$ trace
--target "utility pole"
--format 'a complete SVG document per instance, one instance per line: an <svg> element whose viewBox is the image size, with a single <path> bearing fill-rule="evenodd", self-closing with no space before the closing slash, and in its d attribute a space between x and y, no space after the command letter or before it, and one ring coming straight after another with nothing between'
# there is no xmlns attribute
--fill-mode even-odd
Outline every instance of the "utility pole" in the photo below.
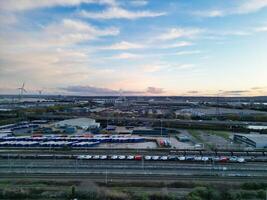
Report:
<svg viewBox="0 0 267 200"><path fill-rule="evenodd" d="M162 136L162 119L160 120L161 122L161 138Z"/></svg>
<svg viewBox="0 0 267 200"><path fill-rule="evenodd" d="M105 180L106 186L108 183L108 170L106 168L106 173Z"/></svg>

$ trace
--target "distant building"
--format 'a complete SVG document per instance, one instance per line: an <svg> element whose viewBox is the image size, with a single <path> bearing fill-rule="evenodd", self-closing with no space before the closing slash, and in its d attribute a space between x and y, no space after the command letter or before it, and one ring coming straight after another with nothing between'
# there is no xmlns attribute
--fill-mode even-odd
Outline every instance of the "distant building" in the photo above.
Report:
<svg viewBox="0 0 267 200"><path fill-rule="evenodd" d="M55 123L55 126L58 127L64 127L68 126L68 127L70 126L83 129L98 128L100 127L100 123L97 123L94 119L88 118L75 118L77 119L73 119L65 120Z"/></svg>
<svg viewBox="0 0 267 200"><path fill-rule="evenodd" d="M234 142L245 144L252 147L257 148L267 148L267 135L259 134L235 134L233 138L234 140Z"/></svg>

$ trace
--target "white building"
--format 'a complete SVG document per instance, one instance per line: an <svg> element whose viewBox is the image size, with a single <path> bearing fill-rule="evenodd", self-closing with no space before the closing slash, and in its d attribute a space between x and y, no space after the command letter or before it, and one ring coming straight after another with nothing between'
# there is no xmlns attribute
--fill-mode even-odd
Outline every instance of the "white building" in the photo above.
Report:
<svg viewBox="0 0 267 200"><path fill-rule="evenodd" d="M55 126L58 127L70 126L78 128L85 129L85 130L89 128L98 128L100 127L100 123L97 123L94 119L88 118L75 118L77 119L73 119L65 120L55 123Z"/></svg>

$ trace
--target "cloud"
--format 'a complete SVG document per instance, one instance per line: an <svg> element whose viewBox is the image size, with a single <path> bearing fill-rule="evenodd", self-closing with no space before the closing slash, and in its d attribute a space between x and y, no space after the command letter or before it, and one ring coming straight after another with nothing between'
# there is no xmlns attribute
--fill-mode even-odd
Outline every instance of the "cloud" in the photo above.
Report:
<svg viewBox="0 0 267 200"><path fill-rule="evenodd" d="M265 26L263 26L255 28L255 31L258 32L267 32L267 25Z"/></svg>
<svg viewBox="0 0 267 200"><path fill-rule="evenodd" d="M78 85L74 86L69 86L64 88L60 88L60 89L70 93L75 93L87 95L118 95L120 94L119 91L114 90L106 88L95 87L91 86L81 86Z"/></svg>
<svg viewBox="0 0 267 200"><path fill-rule="evenodd" d="M135 49L144 48L145 46L140 44L128 42L126 41L121 41L121 42L113 44L109 46L103 47L101 47L101 49L112 50L122 50Z"/></svg>
<svg viewBox="0 0 267 200"><path fill-rule="evenodd" d="M17 0L1 0L0 3L0 9L4 10L15 11L20 11L31 10L36 9L53 7L58 6L77 6L83 3L88 3L93 4L91 3L100 4L105 4L114 6L117 5L116 1L114 0L22 0L18 2Z"/></svg>
<svg viewBox="0 0 267 200"><path fill-rule="evenodd" d="M193 46L194 44L194 43L186 41L181 41L179 42L174 43L167 45L163 46L163 48L175 48L180 47Z"/></svg>
<svg viewBox="0 0 267 200"><path fill-rule="evenodd" d="M165 64L148 64L150 65L145 65L141 66L142 70L147 73L151 73L160 71L169 67L169 65Z"/></svg>
<svg viewBox="0 0 267 200"><path fill-rule="evenodd" d="M193 68L196 66L193 64L180 64L182 65L177 65L173 67L176 69L188 69Z"/></svg>
<svg viewBox="0 0 267 200"><path fill-rule="evenodd" d="M157 94L157 95L165 93L164 89L155 87L149 87L145 90L143 91L125 90L117 90L106 88L90 86L86 86L77 85L73 86L69 86L61 88L58 89L61 90L62 90L68 93L74 93L78 95L93 95L100 96L104 95L111 96L118 96L122 94L125 95L152 95Z"/></svg>
<svg viewBox="0 0 267 200"><path fill-rule="evenodd" d="M146 73L152 73L164 70L167 71L176 70L189 69L195 67L195 65L193 64L175 64L171 65L173 64L163 63L157 63L159 64L155 64L145 65L141 66L142 70Z"/></svg>
<svg viewBox="0 0 267 200"><path fill-rule="evenodd" d="M218 32L215 34L219 35L228 36L226 35L239 36L246 36L251 34L251 32L247 31L236 30L232 30L230 31L224 31Z"/></svg>
<svg viewBox="0 0 267 200"><path fill-rule="evenodd" d="M221 90L220 95L231 96L238 96L243 95L250 92L249 90L230 90L228 91L222 91Z"/></svg>
<svg viewBox="0 0 267 200"><path fill-rule="evenodd" d="M147 93L154 94L161 94L165 93L164 89L162 88L152 87L148 87L146 91Z"/></svg>
<svg viewBox="0 0 267 200"><path fill-rule="evenodd" d="M159 36L158 39L163 40L170 40L180 38L191 38L196 36L203 32L203 30L198 28L182 28L178 27L180 28L172 28L167 31Z"/></svg>
<svg viewBox="0 0 267 200"><path fill-rule="evenodd" d="M191 91L187 91L188 94L198 94L199 92L200 91L193 90Z"/></svg>
<svg viewBox="0 0 267 200"><path fill-rule="evenodd" d="M267 87L252 87L251 90L266 90L267 88Z"/></svg>
<svg viewBox="0 0 267 200"><path fill-rule="evenodd" d="M99 29L89 24L82 21L70 19L63 19L62 22L58 23L51 24L46 27L43 29L46 34L47 35L52 39L53 37L55 43L58 44L58 43L69 44L78 43L83 41L95 39L99 37L107 36L111 36L118 35L120 31L119 30L118 28L112 27L103 29Z"/></svg>
<svg viewBox="0 0 267 200"><path fill-rule="evenodd" d="M144 6L148 4L148 1L146 0L131 0L130 3L131 5L136 6Z"/></svg>
<svg viewBox="0 0 267 200"><path fill-rule="evenodd" d="M202 52L198 50L193 50L191 51L180 51L173 54L178 55L180 56L181 55L186 55L199 54Z"/></svg>
<svg viewBox="0 0 267 200"><path fill-rule="evenodd" d="M244 1L244 3L240 4L236 10L235 11L236 13L241 14L245 14L249 13L256 12L266 7L267 7L267 0L248 0Z"/></svg>
<svg viewBox="0 0 267 200"><path fill-rule="evenodd" d="M133 59L143 57L141 55L130 53L120 53L122 54L115 55L111 57L108 58L115 59Z"/></svg>
<svg viewBox="0 0 267 200"><path fill-rule="evenodd" d="M267 0L247 0L243 1L239 1L242 2L236 5L231 8L219 9L208 10L200 11L196 11L192 14L200 17L221 17L229 15L243 14L247 14L256 12L261 10L267 7Z"/></svg>
<svg viewBox="0 0 267 200"><path fill-rule="evenodd" d="M224 11L222 10L207 10L205 11L195 11L193 14L197 16L204 17L221 17L225 15Z"/></svg>
<svg viewBox="0 0 267 200"><path fill-rule="evenodd" d="M80 11L79 15L86 18L99 19L105 20L106 19L128 19L132 20L140 18L150 18L162 16L167 14L164 12L155 12L144 10L146 11L132 11L128 10L118 7L112 6L101 12L89 12L84 10Z"/></svg>
<svg viewBox="0 0 267 200"><path fill-rule="evenodd" d="M95 48L86 43L86 48L78 44L92 40L98 40L102 37L113 36L119 34L119 29L112 27L100 28L80 20L68 19L53 22L45 26L39 27L29 31L29 29L24 27L23 24L15 25L13 30L9 32L5 29L5 31L1 30L1 35L0 39L1 45L0 62L0 85L6 82L18 83L30 79L29 85L36 85L40 84L49 87L53 87L54 85L71 84L99 80L101 81L104 73L100 67L94 67L97 63L101 62L91 55Z"/></svg>

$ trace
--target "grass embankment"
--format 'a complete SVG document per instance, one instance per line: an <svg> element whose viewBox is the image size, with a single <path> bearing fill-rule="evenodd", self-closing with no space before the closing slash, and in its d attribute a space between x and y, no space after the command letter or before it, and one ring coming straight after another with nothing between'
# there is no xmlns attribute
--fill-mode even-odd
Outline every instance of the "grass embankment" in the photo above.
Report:
<svg viewBox="0 0 267 200"><path fill-rule="evenodd" d="M206 200L210 199L223 200L252 199L265 199L265 191L267 188L267 182L236 183L228 182L203 182L193 181L191 182L183 181L167 183L163 182L111 182L107 184L103 182L98 182L94 183L89 181L71 181L63 180L59 181L39 180L0 180L0 199L24 199L31 200L35 199L42 200L53 200L74 199L76 198L80 200L166 200Z"/></svg>
<svg viewBox="0 0 267 200"><path fill-rule="evenodd" d="M206 142L202 139L198 130L188 130L189 133L200 143L204 143Z"/></svg>
<svg viewBox="0 0 267 200"><path fill-rule="evenodd" d="M215 145L211 143L206 142L201 136L201 135L200 131L196 130L188 130L188 131L199 143L203 143L205 146L206 147L210 149L213 149ZM230 140L230 132L226 131L218 131L210 130L206 130L202 132L204 132L208 133L208 134L217 136L222 138L228 141Z"/></svg>
<svg viewBox="0 0 267 200"><path fill-rule="evenodd" d="M217 131L210 130L206 131L206 132L212 135L214 135L224 138L225 140L229 140L230 136L230 132L224 131Z"/></svg>

